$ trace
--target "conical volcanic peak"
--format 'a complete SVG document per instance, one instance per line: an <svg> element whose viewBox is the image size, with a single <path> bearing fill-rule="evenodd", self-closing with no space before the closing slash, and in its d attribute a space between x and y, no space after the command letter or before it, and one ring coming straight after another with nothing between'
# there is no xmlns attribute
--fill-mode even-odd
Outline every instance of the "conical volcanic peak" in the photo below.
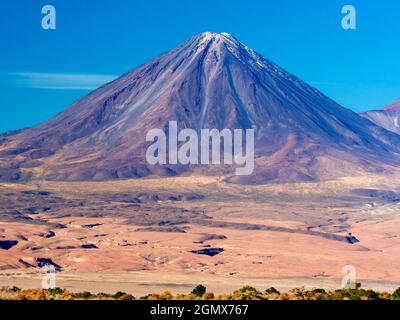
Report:
<svg viewBox="0 0 400 320"><path fill-rule="evenodd" d="M204 53L208 58L213 55L221 59L228 57L223 54L229 54L229 57L236 60L241 63L244 67L252 69L256 72L267 72L278 76L287 78L290 81L302 82L301 80L278 66L239 41L229 33L223 32L219 34L212 32L205 32L191 38L188 43L194 46L196 53Z"/></svg>
<svg viewBox="0 0 400 320"><path fill-rule="evenodd" d="M316 180L351 174L360 170L383 170L389 165L397 165L400 151L400 137L385 130L336 103L317 90L241 43L228 33L206 32L193 37L176 48L155 58L143 65L85 96L63 112L39 126L16 133L1 137L0 154L0 180L46 179L67 180L98 180L186 174L223 175L234 181L253 183L276 181ZM203 129L255 129L255 167L252 176L238 178L234 176L235 167L227 165L151 165L146 160L146 151L149 145L145 135L152 129L167 130L171 121L177 122L178 129L192 129L198 132Z"/></svg>

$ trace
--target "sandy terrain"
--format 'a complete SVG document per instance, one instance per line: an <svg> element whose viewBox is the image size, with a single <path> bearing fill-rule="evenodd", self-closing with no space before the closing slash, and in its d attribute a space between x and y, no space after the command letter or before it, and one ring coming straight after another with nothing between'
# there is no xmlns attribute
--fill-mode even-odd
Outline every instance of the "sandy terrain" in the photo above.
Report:
<svg viewBox="0 0 400 320"><path fill-rule="evenodd" d="M218 178L190 177L102 182L45 182L26 184L0 184L0 241L19 241L8 250L0 248L0 285L17 285L21 287L38 287L41 283L40 259L48 259L61 268L57 275L57 285L71 289L112 292L122 290L138 295L168 289L174 292L187 292L196 284L203 283L216 293L229 292L246 284L254 285L261 289L271 286L284 289L300 286L334 288L340 287L343 265L353 265L364 287L390 291L400 286L400 215L400 199L396 176L353 177L318 183L273 184L260 186L248 186L229 184Z"/></svg>

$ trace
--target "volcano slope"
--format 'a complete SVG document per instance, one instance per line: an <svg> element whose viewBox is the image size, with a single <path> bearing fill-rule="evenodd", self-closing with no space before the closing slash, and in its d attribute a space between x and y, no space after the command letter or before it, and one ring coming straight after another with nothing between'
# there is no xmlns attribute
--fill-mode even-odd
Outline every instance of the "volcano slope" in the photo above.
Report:
<svg viewBox="0 0 400 320"><path fill-rule="evenodd" d="M85 96L63 112L46 122L30 129L5 134L0 137L0 179L4 181L23 181L39 179L67 181L74 180L103 180L152 176L168 176L198 173L202 175L224 175L231 181L242 183L261 183L275 181L308 181L328 179L361 171L380 172L399 165L400 137L377 126L355 113L342 107L312 87L247 47L227 33L219 34L208 32L193 37L181 45ZM153 128L166 129L170 120L177 121L179 128L255 129L255 170L251 176L235 177L230 166L177 165L149 165L146 161L146 133Z"/></svg>

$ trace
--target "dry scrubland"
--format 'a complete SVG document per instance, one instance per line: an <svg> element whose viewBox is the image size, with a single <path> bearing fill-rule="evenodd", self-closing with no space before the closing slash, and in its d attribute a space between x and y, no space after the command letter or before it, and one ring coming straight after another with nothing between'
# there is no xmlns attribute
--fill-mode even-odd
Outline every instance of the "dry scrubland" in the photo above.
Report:
<svg viewBox="0 0 400 320"><path fill-rule="evenodd" d="M400 288L392 293L361 289L359 283L357 289L345 289L330 291L322 289L305 290L304 288L297 288L293 289L288 292L280 292L273 287L269 288L262 292L250 286L245 286L229 294L224 294L216 295L212 292L208 292L204 286L200 285L196 286L189 294L178 294L174 295L169 291L165 291L160 294L154 293L139 297L134 297L133 295L120 291L114 294L100 293L94 294L87 291L77 293L73 293L61 288L47 289L36 289L22 290L16 287L5 287L0 290L0 300L400 300Z"/></svg>

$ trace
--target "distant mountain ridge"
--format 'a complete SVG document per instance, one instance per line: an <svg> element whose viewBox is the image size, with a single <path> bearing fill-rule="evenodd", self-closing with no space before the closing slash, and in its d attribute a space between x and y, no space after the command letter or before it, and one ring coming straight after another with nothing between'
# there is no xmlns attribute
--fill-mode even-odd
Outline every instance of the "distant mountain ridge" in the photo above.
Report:
<svg viewBox="0 0 400 320"><path fill-rule="evenodd" d="M400 110L400 99L398 99L396 100L387 106L383 108L385 109L383 110L388 110L386 111L393 110Z"/></svg>
<svg viewBox="0 0 400 320"><path fill-rule="evenodd" d="M324 179L365 171L381 172L391 166L399 166L400 136L387 131L340 105L274 63L264 58L229 34L207 32L193 37L176 48L156 58L85 96L57 116L35 127L12 134L0 136L0 181L20 181L32 179L71 180L101 180L189 174L224 175L231 181L242 183L261 183L273 181L308 181ZM177 121L180 128L255 129L256 134L255 149L256 163L253 175L245 177L233 176L234 169L229 166L148 165L144 154L149 143L145 141L146 132L154 128L166 129L170 120Z"/></svg>
<svg viewBox="0 0 400 320"><path fill-rule="evenodd" d="M395 133L400 134L400 98L392 103L380 110L374 110L360 113L360 115L368 119L374 123L390 131Z"/></svg>

